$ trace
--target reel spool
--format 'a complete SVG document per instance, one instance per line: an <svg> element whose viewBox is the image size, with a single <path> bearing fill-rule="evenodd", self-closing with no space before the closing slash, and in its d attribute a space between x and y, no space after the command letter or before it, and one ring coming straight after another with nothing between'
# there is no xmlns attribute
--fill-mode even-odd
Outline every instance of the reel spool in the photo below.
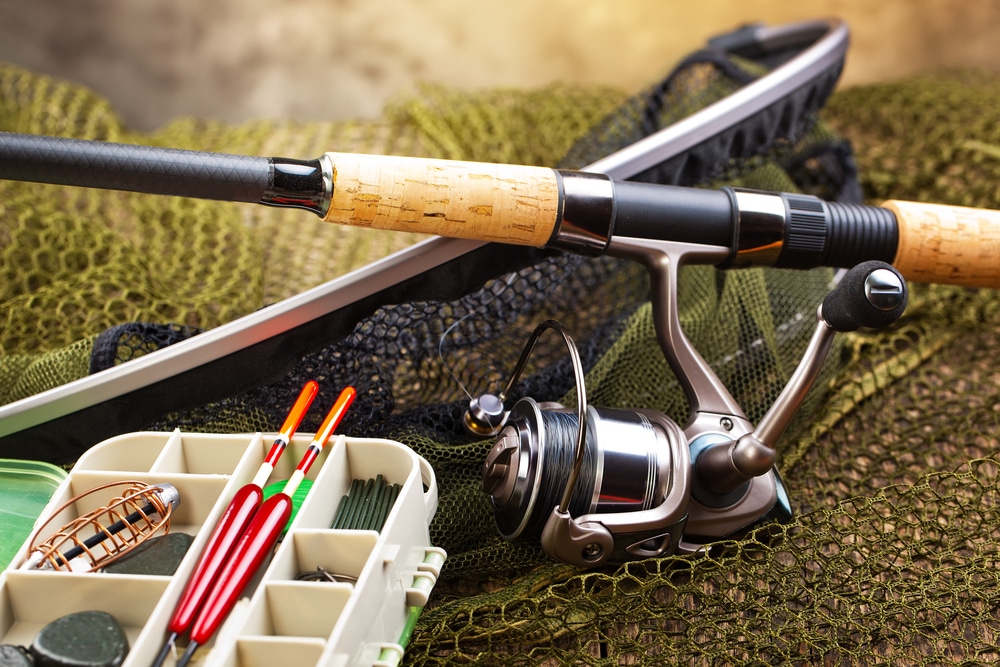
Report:
<svg viewBox="0 0 1000 667"><path fill-rule="evenodd" d="M657 556L676 550L685 522L688 491L688 450L680 427L660 413L588 407L583 457L572 489L569 485L576 459L575 436L580 427L577 415L559 406L544 406L531 398L524 398L515 403L497 441L489 453L483 467L484 490L491 495L498 529L507 540L522 537L540 538L547 554L579 554L576 560L585 565ZM546 509L555 506L570 488L568 510L576 523L613 526L621 516L629 516L627 532L614 531L610 549L607 542L583 543L575 537L569 544L553 543L559 533L545 529L551 518Z"/></svg>
<svg viewBox="0 0 1000 667"><path fill-rule="evenodd" d="M657 411L596 408L587 404L582 365L574 341L562 325L550 319L538 326L530 338L502 396L474 399L465 420L474 424L479 435L492 429L498 436L483 465L483 484L492 501L498 529L507 540L522 537L540 538L543 549L551 558L584 566L664 555L677 549L686 519L689 490L690 461L686 439L678 424ZM562 334L573 364L578 400L576 413L556 403L539 403L530 397L519 400L499 424L480 421L477 405L499 406L516 382L542 332L549 327Z"/></svg>

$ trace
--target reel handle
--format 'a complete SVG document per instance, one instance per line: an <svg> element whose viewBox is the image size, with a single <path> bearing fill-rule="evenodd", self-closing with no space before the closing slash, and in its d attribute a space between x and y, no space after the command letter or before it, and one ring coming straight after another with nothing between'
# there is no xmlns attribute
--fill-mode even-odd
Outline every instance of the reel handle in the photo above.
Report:
<svg viewBox="0 0 1000 667"><path fill-rule="evenodd" d="M696 497L707 500L706 495L727 496L753 478L768 474L776 461L775 446L791 422L819 374L836 333L856 330L861 327L878 328L887 326L897 321L906 308L908 293L905 280L899 271L887 263L873 260L859 264L847 272L824 300L817 312L817 325L801 361L779 396L754 430L728 442L723 441L706 447L695 460Z"/></svg>

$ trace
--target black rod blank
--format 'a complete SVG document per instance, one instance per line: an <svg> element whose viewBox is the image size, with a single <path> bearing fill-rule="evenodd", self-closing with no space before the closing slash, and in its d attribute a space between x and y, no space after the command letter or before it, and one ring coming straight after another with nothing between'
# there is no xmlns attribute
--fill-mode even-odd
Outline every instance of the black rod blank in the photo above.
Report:
<svg viewBox="0 0 1000 667"><path fill-rule="evenodd" d="M227 201L260 203L268 192L272 178L271 161L267 158L156 147L39 136L0 132L0 179L35 182Z"/></svg>

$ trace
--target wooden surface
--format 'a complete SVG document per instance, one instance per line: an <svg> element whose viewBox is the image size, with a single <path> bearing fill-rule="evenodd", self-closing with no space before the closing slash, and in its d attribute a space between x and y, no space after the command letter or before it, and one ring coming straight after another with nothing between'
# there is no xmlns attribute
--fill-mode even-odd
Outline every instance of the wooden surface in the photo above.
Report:
<svg viewBox="0 0 1000 667"><path fill-rule="evenodd" d="M540 247L548 243L557 222L559 199L556 174L549 168L386 156L328 153L334 165L333 194L325 221L362 227L433 234L442 236Z"/></svg>
<svg viewBox="0 0 1000 667"><path fill-rule="evenodd" d="M985 287L1000 287L1000 211L890 200L881 205L895 212L899 225L899 241L896 258L893 263L908 280Z"/></svg>

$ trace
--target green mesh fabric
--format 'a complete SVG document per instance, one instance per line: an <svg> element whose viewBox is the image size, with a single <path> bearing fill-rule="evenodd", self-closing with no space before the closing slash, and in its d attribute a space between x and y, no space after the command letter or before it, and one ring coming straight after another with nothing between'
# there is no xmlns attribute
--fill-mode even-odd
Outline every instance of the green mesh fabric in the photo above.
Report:
<svg viewBox="0 0 1000 667"><path fill-rule="evenodd" d="M794 521L719 544L703 554L656 559L588 573L546 560L537 545L499 539L478 476L489 441L472 440L456 429L465 393L497 388L532 327L545 317L558 316L582 343L591 403L609 407L652 407L681 421L687 409L655 343L643 272L611 262L560 258L497 280L454 303L410 305L390 321L375 317L340 347L302 362L336 379L371 378L346 431L392 437L414 448L434 465L442 496L431 536L450 558L407 648L406 664L640 664L644 663L967 664L998 660L1000 586L995 571L1000 534L996 449L1000 395L996 358L1000 305L993 291L914 286L908 314L890 331L846 335L798 423L781 442L779 465L797 514ZM412 237L320 225L300 212L0 182L0 402L8 402L85 373L91 340L110 326L140 320L203 328L219 324L412 243ZM555 86L532 92L509 90L464 95L432 88L387 110L380 121L320 124L261 122L232 127L184 120L142 137L122 127L107 103L78 87L5 66L0 69L0 129L253 154L309 157L331 149L554 165L585 132L626 100L619 90ZM997 207L996 175L1000 169L1000 131L992 120L1000 95L1000 78L964 72L847 90L835 95L820 125L793 149L731 167L725 181L772 189L822 188L811 147L845 136L853 141L865 195ZM794 367L812 325L799 315L813 311L829 280L829 272L751 271L728 273L693 267L680 285L685 330L754 420L762 415ZM159 426L198 430L275 429L274 417L250 395L165 418ZM571 396L572 380L555 341L542 354L524 391L545 400ZM702 71L683 98L703 105L729 88ZM511 306L502 323L475 318L494 300ZM355 365L342 368L346 349L359 350ZM409 344L426 338L425 353L416 355ZM481 345L458 344L478 333Z"/></svg>

